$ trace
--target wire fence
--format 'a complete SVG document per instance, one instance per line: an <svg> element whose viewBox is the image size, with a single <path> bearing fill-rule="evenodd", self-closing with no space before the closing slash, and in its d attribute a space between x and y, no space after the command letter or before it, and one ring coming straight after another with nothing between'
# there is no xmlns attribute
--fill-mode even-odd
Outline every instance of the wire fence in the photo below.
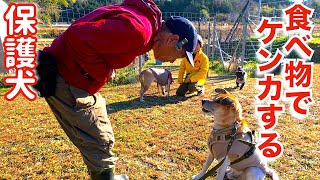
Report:
<svg viewBox="0 0 320 180"><path fill-rule="evenodd" d="M260 17L258 15L257 8L257 3L249 3L246 9L244 4L243 10L238 12L234 12L229 14L218 14L206 16L200 13L182 12L163 12L163 20L171 16L182 16L193 22L198 32L203 38L205 44L203 48L204 52L208 55L210 61L218 60L222 62L238 61L256 61L256 53L259 48L260 44L255 36L254 31L259 23L261 16L265 17L269 17L274 21L285 21L282 19L283 13L282 9L272 8L272 11L266 12L261 12ZM81 10L77 9L68 9L66 10L62 10L59 17L52 22L52 28L55 30L47 31L45 29L42 35L40 31L40 36L51 39L56 37L68 27L73 22L77 19L92 11L94 9L85 9ZM278 47L280 50L286 41L281 41L275 43L270 46L270 51L275 51ZM268 5L269 8L276 4L278 5L286 1L277 1L267 4L262 1L261 6ZM319 12L314 12L312 18L312 22L318 22L320 17ZM320 26L316 23L312 33L316 34L320 33ZM51 32L49 35L46 33Z"/></svg>

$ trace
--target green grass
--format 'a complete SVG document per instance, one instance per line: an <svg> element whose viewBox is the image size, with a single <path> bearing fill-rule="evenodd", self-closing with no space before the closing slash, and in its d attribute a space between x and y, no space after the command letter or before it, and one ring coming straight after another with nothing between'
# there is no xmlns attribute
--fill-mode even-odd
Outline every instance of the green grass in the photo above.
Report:
<svg viewBox="0 0 320 180"><path fill-rule="evenodd" d="M190 179L192 175L200 171L207 155L207 139L212 127L213 119L201 112L201 99L206 98L211 98L213 90L218 87L228 89L239 98L244 110L243 116L248 120L252 129L258 129L257 119L254 115L254 96L259 93L255 89L256 79L250 77L243 90L233 90L234 84L234 78L215 78L208 81L206 85L206 94L201 97L196 96L188 98L172 96L168 99L158 93L155 83L147 92L146 103L139 103L138 94L140 87L137 83L133 84L102 88L101 94L106 98L108 114L115 134L116 141L114 151L119 158L115 173L125 173L132 179ZM12 102L5 101L2 95L10 89L0 89L0 148L0 179L88 179L87 170L78 151L68 139L55 119L44 99L39 98L32 103L20 96ZM316 102L310 109L310 116L303 120L298 120L291 117L288 110L280 116L279 123L275 129L281 136L278 140L284 145L284 154L277 160L269 165L276 170L282 179L288 180L299 179L319 179L320 171L320 151L319 147L320 127L319 119L320 115L320 96L319 87L320 65L316 64L314 69L313 96ZM179 84L174 83L170 94L174 94Z"/></svg>
<svg viewBox="0 0 320 180"><path fill-rule="evenodd" d="M224 70L222 63L220 61L216 60L217 61L210 62L210 70L214 72L217 75L223 76L227 76L234 75L234 72L226 72L226 70ZM250 61L252 62L249 62L244 65L244 69L246 69L247 75L249 77L255 77L255 73L256 67L258 63L259 62L254 61Z"/></svg>

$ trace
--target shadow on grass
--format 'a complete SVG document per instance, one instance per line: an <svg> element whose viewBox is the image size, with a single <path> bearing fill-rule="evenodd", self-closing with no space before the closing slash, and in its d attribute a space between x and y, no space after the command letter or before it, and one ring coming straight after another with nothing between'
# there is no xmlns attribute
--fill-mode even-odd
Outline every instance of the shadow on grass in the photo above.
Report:
<svg viewBox="0 0 320 180"><path fill-rule="evenodd" d="M208 77L207 80L207 84L211 84L218 83L231 80L235 80L236 78L236 76L234 75L226 75L222 76L216 76Z"/></svg>
<svg viewBox="0 0 320 180"><path fill-rule="evenodd" d="M235 91L237 88L236 86L234 87L223 88L229 92Z"/></svg>
<svg viewBox="0 0 320 180"><path fill-rule="evenodd" d="M139 98L136 98L128 101L124 101L112 103L107 105L107 110L108 114L111 114L117 112L121 110L130 110L142 108L150 108L156 106L164 106L167 104L175 104L179 102L184 101L188 99L187 97L175 96L176 95L168 97L166 96L155 96L151 95L153 96L145 96L145 101L140 103Z"/></svg>

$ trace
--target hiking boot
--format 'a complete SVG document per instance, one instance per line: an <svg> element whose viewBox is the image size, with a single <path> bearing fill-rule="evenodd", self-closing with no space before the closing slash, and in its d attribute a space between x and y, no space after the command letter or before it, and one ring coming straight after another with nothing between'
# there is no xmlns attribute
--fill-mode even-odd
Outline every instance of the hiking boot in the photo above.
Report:
<svg viewBox="0 0 320 180"><path fill-rule="evenodd" d="M123 174L119 175L114 175L114 180L129 180L129 178L126 174Z"/></svg>
<svg viewBox="0 0 320 180"><path fill-rule="evenodd" d="M114 179L113 169L105 169L101 171L90 171L90 174L91 180L110 180Z"/></svg>
<svg viewBox="0 0 320 180"><path fill-rule="evenodd" d="M113 174L113 169L105 169L101 171L90 171L90 174L91 180L129 180L129 178L126 174L116 175Z"/></svg>

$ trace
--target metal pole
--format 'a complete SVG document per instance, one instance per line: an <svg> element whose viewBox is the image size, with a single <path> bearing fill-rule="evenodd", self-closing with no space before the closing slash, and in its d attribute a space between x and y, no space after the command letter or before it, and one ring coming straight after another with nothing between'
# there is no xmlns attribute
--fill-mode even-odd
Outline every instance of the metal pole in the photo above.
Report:
<svg viewBox="0 0 320 180"><path fill-rule="evenodd" d="M209 58L210 58L210 45L211 43L210 42L211 38L210 40L211 32L211 28L210 17L208 23L207 21L208 27L208 39L207 48L207 52L206 52Z"/></svg>
<svg viewBox="0 0 320 180"><path fill-rule="evenodd" d="M221 41L219 41L217 36L215 36L215 41L217 42L218 50L219 48L220 59L223 66L223 71L225 71L224 61L221 48L220 43L219 42Z"/></svg>
<svg viewBox="0 0 320 180"><path fill-rule="evenodd" d="M201 18L199 18L198 21L198 34L201 34L201 30L200 26Z"/></svg>
<svg viewBox="0 0 320 180"><path fill-rule="evenodd" d="M243 26L243 41L242 48L241 57L241 61L240 65L243 66L244 64L245 55L246 45L247 34L248 18L248 6L245 11L245 15L243 21L244 25Z"/></svg>
<svg viewBox="0 0 320 180"><path fill-rule="evenodd" d="M139 75L141 73L142 69L142 55L140 55L139 57L138 55L139 63Z"/></svg>
<svg viewBox="0 0 320 180"><path fill-rule="evenodd" d="M258 7L258 13L257 17L258 15L257 24L261 23L260 22L260 18L261 8L261 1L263 0L259 0Z"/></svg>
<svg viewBox="0 0 320 180"><path fill-rule="evenodd" d="M212 61L214 61L214 55L215 51L216 39L215 37L217 36L216 33L216 19L217 18L213 17L213 25L214 23L213 30L213 35L212 50Z"/></svg>

